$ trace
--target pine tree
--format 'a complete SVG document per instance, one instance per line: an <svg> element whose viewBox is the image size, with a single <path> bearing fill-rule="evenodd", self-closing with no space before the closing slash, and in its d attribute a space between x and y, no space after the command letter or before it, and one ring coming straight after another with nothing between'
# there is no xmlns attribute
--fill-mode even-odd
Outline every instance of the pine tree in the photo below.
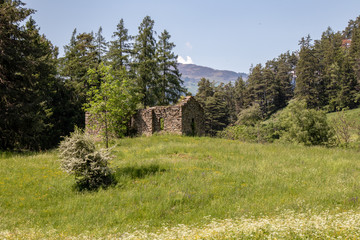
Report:
<svg viewBox="0 0 360 240"><path fill-rule="evenodd" d="M136 75L138 86L139 86L141 95L143 96L141 102L144 107L150 106L154 106L156 103L156 80L158 76L158 72L155 52L156 50L156 41L154 37L154 21L147 15L143 20L139 27L139 33L135 38L132 67Z"/></svg>
<svg viewBox="0 0 360 240"><path fill-rule="evenodd" d="M0 47L1 51L0 62L0 130L1 134L0 139L0 149L27 149L36 150L50 147L54 143L50 141L48 134L53 128L52 124L56 123L51 118L53 111L52 101L53 91L56 84L56 60L57 50L45 37L40 35L34 20L30 17L26 24L22 25L25 21L34 11L23 7L24 4L20 1L2 1L0 4Z"/></svg>
<svg viewBox="0 0 360 240"><path fill-rule="evenodd" d="M102 34L102 27L100 26L98 31L95 36L95 42L96 50L98 61L99 62L103 62L108 50L107 49L108 44L105 39L103 35Z"/></svg>
<svg viewBox="0 0 360 240"><path fill-rule="evenodd" d="M276 83L277 81L280 85L280 90L278 102L278 106L277 106L279 109L285 107L292 98L293 98L294 94L294 75L295 69L297 62L297 58L295 54L291 54L288 52L284 54L281 54L277 59L277 64L275 73Z"/></svg>
<svg viewBox="0 0 360 240"><path fill-rule="evenodd" d="M265 88L260 107L261 107L264 116L267 117L278 110L280 107L279 108L280 102L280 83L276 80L274 72L270 69L271 68L266 67L263 72L263 79L265 86Z"/></svg>
<svg viewBox="0 0 360 240"><path fill-rule="evenodd" d="M79 101L81 105L85 103L86 97L86 92L90 87L88 80L88 76L87 72L89 68L94 68L99 64L98 56L93 34L86 33L82 33L75 36L77 30L74 30L69 45L65 46L65 55L61 60L61 75L69 80L66 81L73 86L76 90L78 95Z"/></svg>
<svg viewBox="0 0 360 240"><path fill-rule="evenodd" d="M157 104L162 105L167 105L171 103L176 103L182 94L186 91L183 86L183 82L181 79L181 75L178 69L177 64L177 57L172 51L176 44L169 42L171 36L165 29L160 36L157 44L156 55L157 60L158 64L159 74L158 82L156 91L157 95Z"/></svg>
<svg viewBox="0 0 360 240"><path fill-rule="evenodd" d="M246 88L246 84L242 77L239 77L236 81L235 83L234 90L235 109L235 111L236 116L239 114L240 112L245 106L245 100Z"/></svg>
<svg viewBox="0 0 360 240"><path fill-rule="evenodd" d="M261 108L263 116L264 118L266 115L266 111L267 91L267 83L264 78L263 73L263 68L260 63L253 68L251 70L248 80L247 96L246 101L246 106L249 106L255 104L259 104Z"/></svg>
<svg viewBox="0 0 360 240"><path fill-rule="evenodd" d="M209 97L213 96L214 92L215 84L214 82L210 82L209 80L205 78L201 78L199 82L198 83L198 91L196 95L196 97L200 102Z"/></svg>
<svg viewBox="0 0 360 240"><path fill-rule="evenodd" d="M205 118L205 132L210 135L215 136L217 132L225 128L229 123L229 117L230 119L228 108L226 104L226 99L224 87L222 84L215 88L215 82L211 82L207 79L203 78L198 82L198 91L195 97L198 102L200 103L204 110Z"/></svg>
<svg viewBox="0 0 360 240"><path fill-rule="evenodd" d="M321 108L324 100L322 79L319 60L316 55L316 53L311 43L310 35L306 39L304 38L300 41L301 49L299 53L299 60L296 69L297 76L296 83L295 93L296 97L300 98L305 100L308 107L311 108Z"/></svg>
<svg viewBox="0 0 360 240"><path fill-rule="evenodd" d="M205 123L207 128L207 133L211 135L211 136L215 136L217 132L218 132L224 129L229 123L229 114L224 97L223 93L220 91L215 91L214 95L205 100L205 105L204 109L205 115Z"/></svg>
<svg viewBox="0 0 360 240"><path fill-rule="evenodd" d="M112 38L113 36L114 40L110 42L110 44L109 51L107 56L111 63L114 69L119 69L124 66L128 68L130 63L130 58L132 51L132 45L130 41L134 38L132 36L128 35L128 29L125 28L123 19L121 19L118 24L117 27L117 31L114 32Z"/></svg>
<svg viewBox="0 0 360 240"><path fill-rule="evenodd" d="M228 122L231 123L235 123L237 120L237 115L238 113L236 109L237 107L235 88L230 81L228 84L223 85L221 91L223 92L227 110L228 110L229 117Z"/></svg>

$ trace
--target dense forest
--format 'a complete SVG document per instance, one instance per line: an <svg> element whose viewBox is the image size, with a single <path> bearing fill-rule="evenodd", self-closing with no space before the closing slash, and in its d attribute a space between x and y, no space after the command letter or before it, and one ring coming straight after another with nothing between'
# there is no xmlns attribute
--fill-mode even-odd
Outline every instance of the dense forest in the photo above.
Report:
<svg viewBox="0 0 360 240"><path fill-rule="evenodd" d="M75 28L68 44L64 46L65 52L63 57L58 58L58 49L43 35L39 34L39 28L31 17L34 11L26 8L22 2L17 0L0 0L0 133L0 149L6 150L21 149L38 150L51 148L57 145L61 137L73 131L75 126L84 127L85 111L101 115L101 121L120 137L127 133L127 122L136 109L152 106L174 104L184 95L189 94L184 87L177 65L177 57L173 50L176 45L170 41L171 35L166 29L157 35L154 30L154 21L147 15L140 24L136 36L129 35L123 19L120 20L110 42L102 34L102 27L95 33L78 33ZM287 52L263 65L259 64L251 67L248 81L239 78L234 84L216 84L209 79L201 79L196 99L203 105L206 118L206 132L213 137L229 125L236 125L249 112L257 112L256 117L263 121L288 105L293 98L305 101L306 108L330 112L359 107L360 96L360 16L355 20L351 20L343 32L334 32L329 28L322 35L321 39L312 41L309 35L299 41L300 50L295 52Z"/></svg>

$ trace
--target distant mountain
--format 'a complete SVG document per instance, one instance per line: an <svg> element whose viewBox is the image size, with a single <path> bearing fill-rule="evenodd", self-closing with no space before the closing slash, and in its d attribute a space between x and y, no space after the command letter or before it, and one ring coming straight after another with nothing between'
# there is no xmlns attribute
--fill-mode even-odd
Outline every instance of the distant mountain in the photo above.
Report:
<svg viewBox="0 0 360 240"><path fill-rule="evenodd" d="M186 88L193 94L196 94L198 88L197 84L201 78L205 78L211 81L215 81L217 83L225 83L234 82L241 76L245 81L248 77L248 75L244 73L237 73L232 71L224 70L216 70L208 67L200 66L193 64L184 64L178 63L178 69L182 75L182 79Z"/></svg>

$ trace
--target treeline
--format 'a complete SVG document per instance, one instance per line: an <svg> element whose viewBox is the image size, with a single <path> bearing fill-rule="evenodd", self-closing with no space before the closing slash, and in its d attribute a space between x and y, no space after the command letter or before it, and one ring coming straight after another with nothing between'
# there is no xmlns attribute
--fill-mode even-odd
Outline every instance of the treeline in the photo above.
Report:
<svg viewBox="0 0 360 240"><path fill-rule="evenodd" d="M69 42L65 47L65 56L58 59L58 50L39 30L31 16L35 11L26 8L20 0L0 0L0 150L19 149L41 150L56 146L62 136L66 136L77 126L81 128L85 126L85 110L95 114L105 113L104 124L113 125L113 131L124 132L126 123L134 109L158 105L166 105L176 103L181 96L187 94L177 67L177 56L173 53L174 43L170 42L171 35L165 30L158 36L154 30L154 21L147 15L140 24L136 36L130 36L122 18L118 24L110 42L103 37L101 26L96 33L78 33L74 30ZM208 79L201 79L196 97L205 110L206 124L206 132L210 135L215 135L229 125L240 125L245 123L252 127L256 121L264 121L281 109L285 108L292 99L302 100L301 104L294 104L292 109L299 109L303 107L330 112L359 106L360 94L360 17L351 21L343 32L333 32L330 28L322 34L321 40L312 41L309 36L300 40L300 50L292 53L287 52L268 62L263 66L259 64L251 68L247 82L240 78L233 84L224 84L216 85Z"/></svg>
<svg viewBox="0 0 360 240"><path fill-rule="evenodd" d="M109 86L121 86L122 91L128 91L123 87L131 85L136 92L138 102L129 104L132 106L143 107L158 105L167 105L175 102L186 92L177 67L177 57L172 50L175 46L170 40L170 35L165 29L157 38L154 29L154 22L148 15L144 18L138 29L138 35L130 36L121 18L112 37L112 41L108 42L103 36L101 26L96 34L90 33L78 33L75 29L68 45L65 46L65 57L58 58L58 50L45 36L40 34L35 22L31 17L35 10L25 8L23 3L18 0L0 0L0 109L0 150L19 149L41 150L56 146L62 136L66 136L73 131L75 126L84 127L84 109L87 103L91 102L93 97L99 97L102 83L110 78L112 82Z"/></svg>
<svg viewBox="0 0 360 240"><path fill-rule="evenodd" d="M263 121L267 119L279 110L287 106L290 100L295 99L305 102L306 108L328 112L339 111L343 109L350 109L359 107L360 99L360 16L355 20L350 20L348 25L343 32L335 32L328 28L322 35L321 39L312 41L309 35L299 41L300 50L292 53L287 52L272 60L266 62L265 66L259 64L251 68L248 80L244 81L240 78L233 84L215 86L215 84L206 79L202 79L199 83L199 89L196 97L202 104L205 110L208 127L207 132L212 135L223 129L229 124L240 124L242 117L257 108L259 120ZM220 108L225 110L219 111Z"/></svg>

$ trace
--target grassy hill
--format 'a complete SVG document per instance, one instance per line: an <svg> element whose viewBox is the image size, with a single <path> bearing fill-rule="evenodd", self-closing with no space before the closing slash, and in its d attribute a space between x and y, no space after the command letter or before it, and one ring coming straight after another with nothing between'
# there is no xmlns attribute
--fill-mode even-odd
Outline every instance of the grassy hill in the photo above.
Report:
<svg viewBox="0 0 360 240"><path fill-rule="evenodd" d="M8 153L0 153L0 239L60 239L74 237L85 239L91 238L158 239L225 239L277 237L282 238L297 238L315 237L324 238L341 236L350 237L360 236L360 213L359 208L360 186L360 171L359 152L354 149L344 149L271 144L265 145L244 143L222 139L187 137L166 135L118 140L114 149L115 159L111 162L111 166L119 183L114 187L96 192L79 193L72 189L74 179L61 171L56 151L37 154L28 154L20 155Z"/></svg>
<svg viewBox="0 0 360 240"><path fill-rule="evenodd" d="M349 146L359 147L360 139L359 140L360 132L360 108L356 109L354 109L341 112L336 112L327 114L328 119L335 129L337 129L338 134L344 135L345 132L348 132L349 136Z"/></svg>
<svg viewBox="0 0 360 240"><path fill-rule="evenodd" d="M356 108L358 109L355 109L344 111L344 114L347 119L351 121L355 121L359 123L360 123L360 108ZM328 118L331 119L335 118L339 113L338 112L328 113Z"/></svg>

